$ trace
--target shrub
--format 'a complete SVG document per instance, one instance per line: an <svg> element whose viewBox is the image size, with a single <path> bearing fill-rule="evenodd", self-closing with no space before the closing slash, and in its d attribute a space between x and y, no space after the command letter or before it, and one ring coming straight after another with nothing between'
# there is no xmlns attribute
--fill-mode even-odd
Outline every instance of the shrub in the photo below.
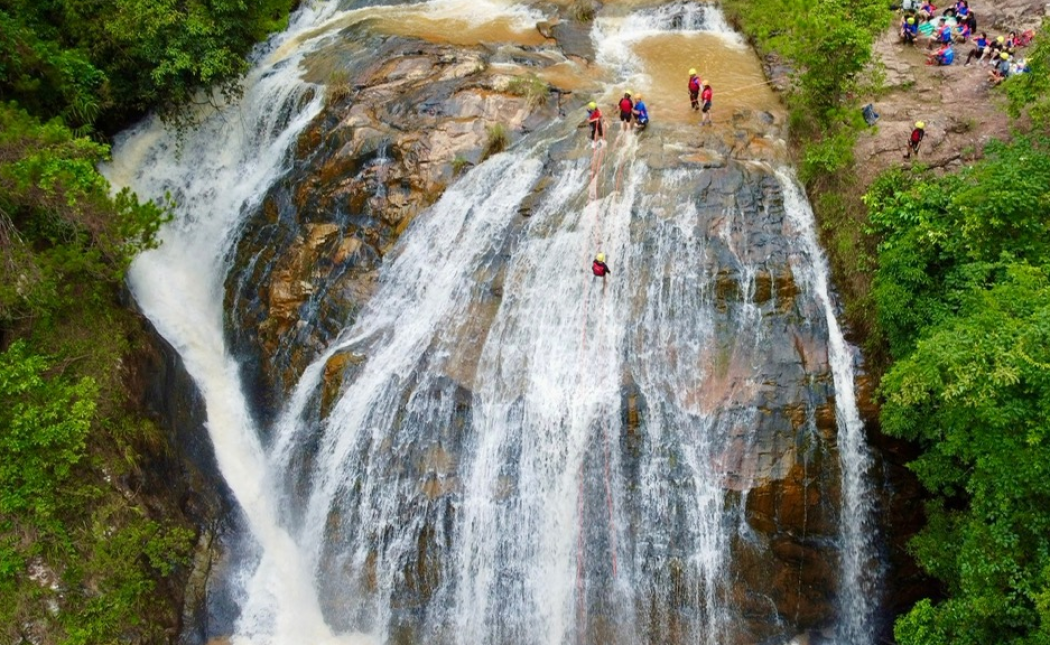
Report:
<svg viewBox="0 0 1050 645"><path fill-rule="evenodd" d="M525 98L527 106L531 109L536 107L543 103L549 95L550 90L549 85L535 74L530 73L523 76L516 76L509 81L507 87L507 92Z"/></svg>
<svg viewBox="0 0 1050 645"><path fill-rule="evenodd" d="M487 128L487 139L483 151L482 158L485 159L495 154L502 152L508 148L510 144L510 137L506 128L503 124L497 123Z"/></svg>

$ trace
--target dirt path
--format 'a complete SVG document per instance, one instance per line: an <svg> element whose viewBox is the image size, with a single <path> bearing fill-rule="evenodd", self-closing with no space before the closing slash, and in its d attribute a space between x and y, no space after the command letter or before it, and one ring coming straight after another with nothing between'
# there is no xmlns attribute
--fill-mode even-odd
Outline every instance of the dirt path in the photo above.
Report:
<svg viewBox="0 0 1050 645"><path fill-rule="evenodd" d="M1001 94L988 85L989 66L974 64L964 66L966 54L973 48L972 43L955 46L957 63L948 67L927 67L925 43L909 47L899 43L895 27L887 30L876 44L875 53L885 69L884 93L873 102L880 117L877 126L862 134L855 149L859 175L865 187L881 171L894 165L908 163L903 158L905 143L915 122L920 119L926 123L926 136L921 152L921 161L927 165L951 170L974 158L990 139L1008 137L1011 123L1004 110ZM970 3L978 19L978 33L985 30L990 38L1013 31L1037 28L1044 14L1050 14L1050 6L1044 2L1029 0L977 0Z"/></svg>

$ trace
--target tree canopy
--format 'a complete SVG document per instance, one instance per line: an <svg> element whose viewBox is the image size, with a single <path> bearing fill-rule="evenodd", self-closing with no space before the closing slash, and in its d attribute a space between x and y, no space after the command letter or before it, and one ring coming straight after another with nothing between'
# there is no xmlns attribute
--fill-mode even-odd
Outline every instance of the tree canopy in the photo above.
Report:
<svg viewBox="0 0 1050 645"><path fill-rule="evenodd" d="M881 381L884 432L917 442L923 452L910 466L931 493L927 525L911 544L920 566L944 583L948 597L938 602L927 598L896 622L896 636L903 645L1012 643L1020 645L1050 643L1050 260L1050 154L1046 140L1022 138L989 147L988 158L957 174L937 177L914 171L891 171L867 195L873 231L880 236L879 263L873 290L882 329L896 361Z"/></svg>

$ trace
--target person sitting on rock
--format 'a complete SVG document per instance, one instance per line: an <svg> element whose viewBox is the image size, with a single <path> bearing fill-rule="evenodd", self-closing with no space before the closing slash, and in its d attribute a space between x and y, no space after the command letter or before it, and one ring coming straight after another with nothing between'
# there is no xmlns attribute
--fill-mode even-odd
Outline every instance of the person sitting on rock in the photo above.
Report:
<svg viewBox="0 0 1050 645"><path fill-rule="evenodd" d="M647 126L649 122L649 118L646 106L641 95L637 95L634 102L633 111L635 127L639 130L644 130Z"/></svg>
<svg viewBox="0 0 1050 645"><path fill-rule="evenodd" d="M927 0L922 3L917 13L918 18L922 21L929 21L933 16L937 8L932 3Z"/></svg>
<svg viewBox="0 0 1050 645"><path fill-rule="evenodd" d="M918 35L918 25L915 16L907 16L902 22L900 33L902 43L915 45Z"/></svg>
<svg viewBox="0 0 1050 645"><path fill-rule="evenodd" d="M633 115L633 109L634 105L631 99L631 91L627 90L619 102L620 118L621 132L624 132L630 129Z"/></svg>
<svg viewBox="0 0 1050 645"><path fill-rule="evenodd" d="M968 53L964 67L965 66L969 66L974 58L979 62L984 55L985 50L988 45L988 38L986 32L982 32L974 41L975 48Z"/></svg>
<svg viewBox="0 0 1050 645"><path fill-rule="evenodd" d="M604 279L607 275L611 275L611 271L605 261L606 255L600 252L596 255L592 265L592 272L596 277L600 277Z"/></svg>
<svg viewBox="0 0 1050 645"><path fill-rule="evenodd" d="M951 42L952 38L951 29L947 24L946 19L942 17L939 20L937 28L931 33L927 41L927 49L933 49L934 45L937 44L943 45Z"/></svg>
<svg viewBox="0 0 1050 645"><path fill-rule="evenodd" d="M962 44L967 42L972 35L972 31L967 23L959 23L956 27L954 37L955 42Z"/></svg>
<svg viewBox="0 0 1050 645"><path fill-rule="evenodd" d="M968 0L958 0L955 4L955 15L958 21L964 20L968 15L970 10L968 4Z"/></svg>
<svg viewBox="0 0 1050 645"><path fill-rule="evenodd" d="M954 61L954 52L950 44L945 43L935 52L927 56L927 65L946 66L950 66Z"/></svg>
<svg viewBox="0 0 1050 645"><path fill-rule="evenodd" d="M977 27L977 20L975 12L971 8L965 17L962 21L964 23L970 28L971 33L976 33Z"/></svg>
<svg viewBox="0 0 1050 645"><path fill-rule="evenodd" d="M1003 51L1005 44L1005 36L998 36L995 41L989 43L985 50L984 58L991 65L996 65L999 59L999 54Z"/></svg>
<svg viewBox="0 0 1050 645"><path fill-rule="evenodd" d="M917 157L919 153L919 149L924 138L925 134L925 124L921 121L915 122L915 127L911 133L907 145L907 149L904 158L909 159L913 154Z"/></svg>
<svg viewBox="0 0 1050 645"><path fill-rule="evenodd" d="M998 63L989 73L989 81L993 86L1001 83L1009 77L1011 72L1010 54L1005 51L999 53L1000 59Z"/></svg>

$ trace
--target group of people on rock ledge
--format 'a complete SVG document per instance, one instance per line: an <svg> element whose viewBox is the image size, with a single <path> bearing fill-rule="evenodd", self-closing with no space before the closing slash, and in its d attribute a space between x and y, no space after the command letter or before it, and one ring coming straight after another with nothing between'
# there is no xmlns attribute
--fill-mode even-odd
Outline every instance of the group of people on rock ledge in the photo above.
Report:
<svg viewBox="0 0 1050 645"><path fill-rule="evenodd" d="M1013 74L1026 73L1030 71L1025 59L1017 55L1017 50L1029 44L1034 34L1032 30L1025 31L1019 36L1013 30L1007 35L999 35L993 40L989 39L987 32L977 32L977 18L975 12L969 7L968 0L957 0L938 16L936 7L928 0L902 0L899 32L901 43L914 45L924 38L928 50L927 65L950 66L956 62L955 46L973 45L966 56L964 67L974 63L992 65L988 81L995 86Z"/></svg>
<svg viewBox="0 0 1050 645"><path fill-rule="evenodd" d="M622 133L632 129L643 130L649 125L648 110L641 94L635 94L630 90L626 90L617 105ZM713 101L713 91L708 81L700 79L695 68L691 68L687 85L691 110L702 112L701 125L711 125L711 109ZM587 113L586 124L590 125L590 138L593 148L604 145L606 125L602 112L595 101L591 101L586 107Z"/></svg>
<svg viewBox="0 0 1050 645"><path fill-rule="evenodd" d="M649 125L648 111L641 94L635 94L630 90L626 90L616 106L619 110L620 129L621 133L634 129L643 130ZM700 79L695 68L689 69L688 90L691 110L702 112L700 126L712 124L710 113L713 101L713 91L708 81ZM586 106L587 114L586 124L590 125L590 137L592 149L605 145L605 133L606 125L600 109L594 100ZM612 273L605 261L606 255L599 251L592 262L592 271L595 276L603 279Z"/></svg>
<svg viewBox="0 0 1050 645"><path fill-rule="evenodd" d="M1018 55L1018 49L1029 45L1034 35L1031 29L1018 36L1015 30L991 40L986 32L977 32L977 18L967 0L957 0L938 16L937 9L930 0L901 0L900 11L899 36L903 44L915 45L924 37L927 49L927 65L950 66L954 64L956 57L954 46L972 45L963 66L989 64L988 83L995 86L1012 75L1031 72L1025 58ZM918 156L926 132L924 122L917 121L909 136L904 158L909 159L913 156Z"/></svg>

